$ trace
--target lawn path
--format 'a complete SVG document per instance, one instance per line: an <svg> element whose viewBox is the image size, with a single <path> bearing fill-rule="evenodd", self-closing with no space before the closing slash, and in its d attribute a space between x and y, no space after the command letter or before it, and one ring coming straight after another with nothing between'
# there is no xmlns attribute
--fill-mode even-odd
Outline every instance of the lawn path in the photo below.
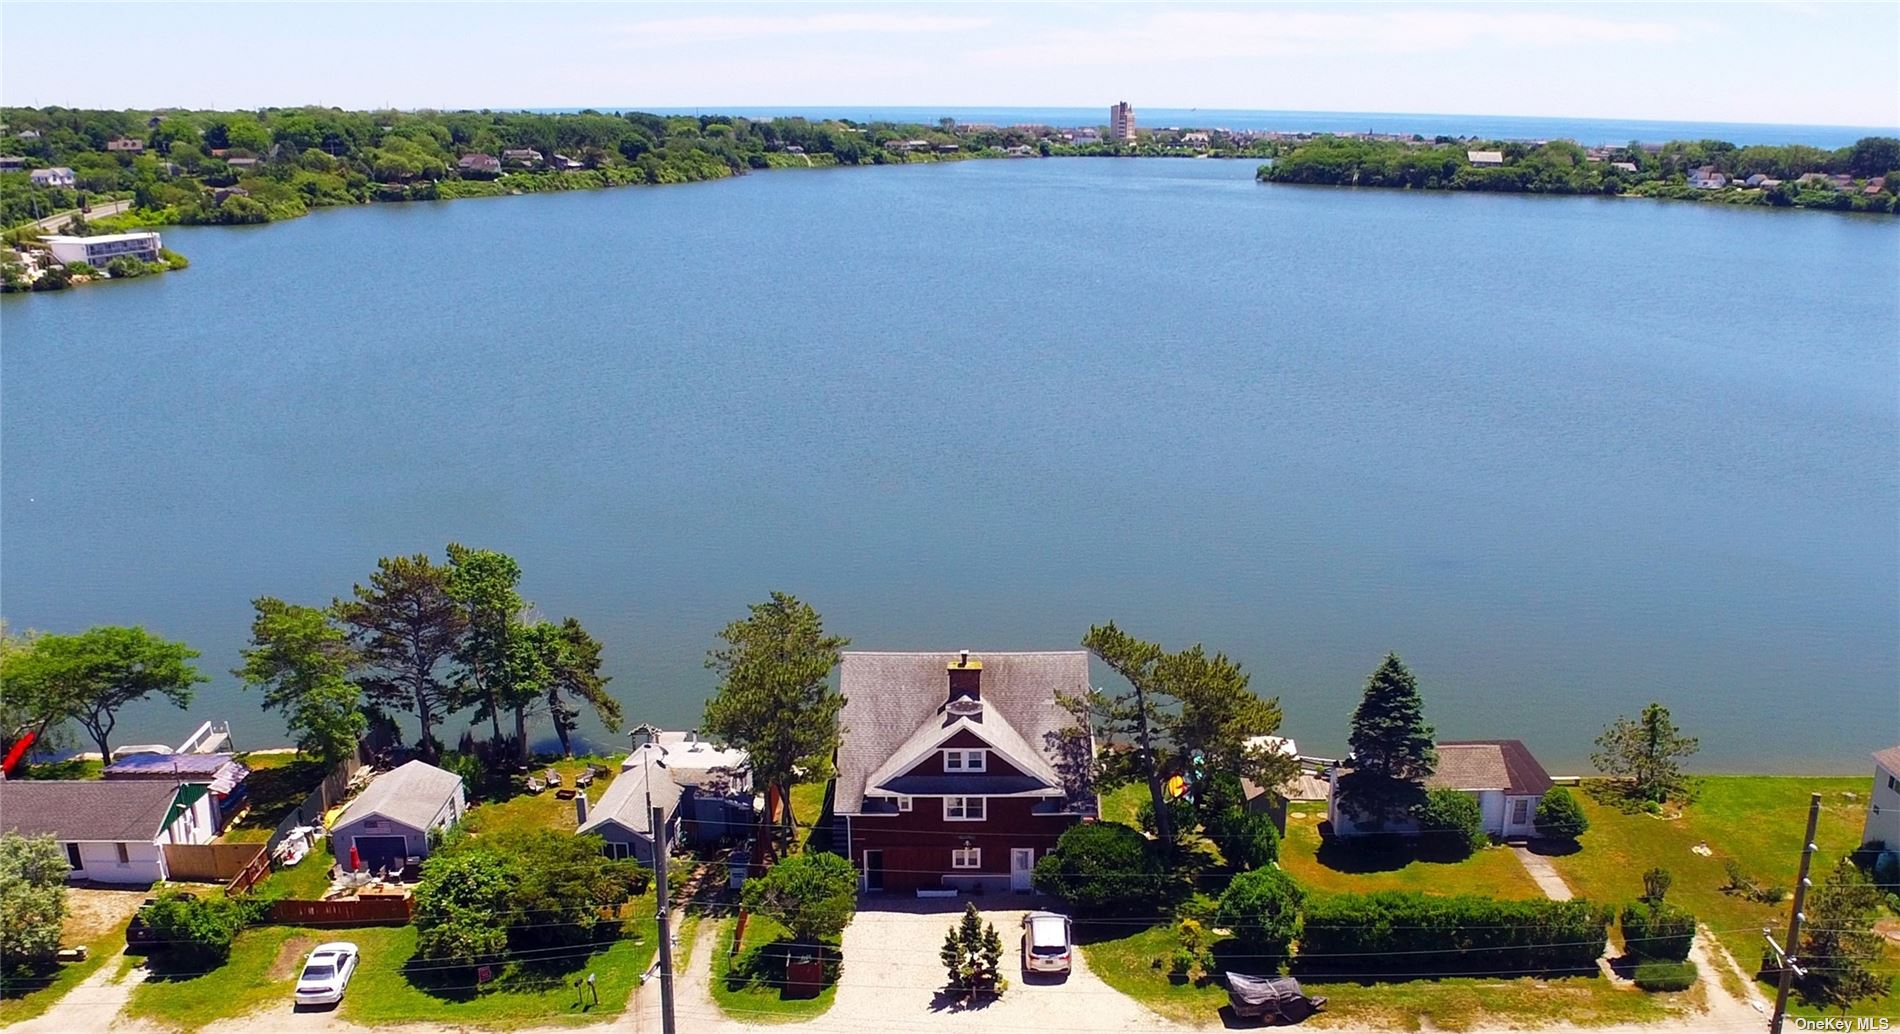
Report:
<svg viewBox="0 0 1900 1034"><path fill-rule="evenodd" d="M1545 857L1533 853L1526 845L1513 844L1510 849L1546 896L1552 901L1569 901L1575 896L1567 883Z"/></svg>
<svg viewBox="0 0 1900 1034"><path fill-rule="evenodd" d="M145 971L140 967L120 978L122 951L108 958L98 970L73 987L71 991L41 1016L7 1028L12 1034L91 1034L105 1030L120 1012L136 986L143 980Z"/></svg>

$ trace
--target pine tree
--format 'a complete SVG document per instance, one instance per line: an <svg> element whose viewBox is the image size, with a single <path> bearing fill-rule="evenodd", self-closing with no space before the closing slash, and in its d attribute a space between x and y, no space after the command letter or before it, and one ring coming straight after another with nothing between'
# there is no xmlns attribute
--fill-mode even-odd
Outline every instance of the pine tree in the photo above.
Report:
<svg viewBox="0 0 1900 1034"><path fill-rule="evenodd" d="M1689 779L1682 769L1680 762L1698 750L1698 739L1683 735L1672 720L1669 709L1653 701L1643 711L1639 719L1619 717L1596 740L1598 751L1592 754L1592 763L1603 773L1628 778L1631 795L1637 800L1661 804L1672 798L1687 798L1692 788Z"/></svg>
<svg viewBox="0 0 1900 1034"><path fill-rule="evenodd" d="M1381 666L1369 677L1362 701L1354 712L1349 742L1351 748L1350 769L1338 779L1338 800L1360 825L1376 828L1389 821L1411 815L1427 800L1423 781L1433 773L1436 763L1432 728L1424 723L1417 682L1396 654L1388 654Z"/></svg>
<svg viewBox="0 0 1900 1034"><path fill-rule="evenodd" d="M1842 857L1822 884L1814 889L1807 904L1808 924L1804 927L1799 959L1808 972L1802 986L1803 996L1813 1003L1847 1010L1859 1001L1885 996L1892 979L1873 970L1882 956L1882 939L1872 927L1883 902L1878 888L1852 864L1851 858Z"/></svg>
<svg viewBox="0 0 1900 1034"><path fill-rule="evenodd" d="M949 987L970 997L980 990L992 990L1001 986L1002 941L993 924L984 923L974 903L968 905L957 925L950 929L940 950L940 958L946 969Z"/></svg>

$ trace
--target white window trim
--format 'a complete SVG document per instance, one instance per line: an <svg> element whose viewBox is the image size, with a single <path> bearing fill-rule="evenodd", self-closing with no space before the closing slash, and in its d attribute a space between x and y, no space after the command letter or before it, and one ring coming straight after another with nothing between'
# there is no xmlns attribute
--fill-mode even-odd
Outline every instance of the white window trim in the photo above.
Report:
<svg viewBox="0 0 1900 1034"><path fill-rule="evenodd" d="M981 848L975 847L961 847L952 849L952 869L981 869Z"/></svg>
<svg viewBox="0 0 1900 1034"><path fill-rule="evenodd" d="M987 772L987 750L980 748L954 748L943 750L943 769L947 772ZM957 761L951 764L953 758Z"/></svg>
<svg viewBox="0 0 1900 1034"><path fill-rule="evenodd" d="M947 796L943 799L944 820L955 822L967 821L971 822L984 821L987 816L987 799L980 796ZM963 802L964 815L960 816L951 815L951 801L958 801ZM980 814L972 816L968 814L970 807L970 802L977 802L976 809Z"/></svg>
<svg viewBox="0 0 1900 1034"><path fill-rule="evenodd" d="M895 798L897 810L900 812L908 812L912 811L913 805L913 798L909 796L900 795Z"/></svg>

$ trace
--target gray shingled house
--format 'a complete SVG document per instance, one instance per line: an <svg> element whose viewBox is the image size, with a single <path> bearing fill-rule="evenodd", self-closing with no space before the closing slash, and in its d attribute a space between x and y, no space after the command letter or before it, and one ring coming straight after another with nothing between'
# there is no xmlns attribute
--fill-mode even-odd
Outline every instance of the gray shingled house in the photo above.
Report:
<svg viewBox="0 0 1900 1034"><path fill-rule="evenodd" d="M352 846L367 870L402 866L408 857L425 857L430 853L428 831L449 826L468 811L461 777L416 759L374 778L366 790L347 805L330 831L332 850L339 860L347 863Z"/></svg>
<svg viewBox="0 0 1900 1034"><path fill-rule="evenodd" d="M576 833L600 836L604 842L604 854L617 859L632 857L644 864L652 865L654 842L650 808L660 808L664 812L668 843L677 842L683 788L671 778L657 748L643 746L634 753L596 803L589 807Z"/></svg>

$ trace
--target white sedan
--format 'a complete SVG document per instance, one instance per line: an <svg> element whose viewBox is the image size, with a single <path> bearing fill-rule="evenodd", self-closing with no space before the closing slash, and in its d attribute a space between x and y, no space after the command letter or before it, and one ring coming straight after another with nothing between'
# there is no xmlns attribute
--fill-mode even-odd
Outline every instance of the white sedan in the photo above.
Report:
<svg viewBox="0 0 1900 1034"><path fill-rule="evenodd" d="M296 983L293 1002L298 1005L334 1004L340 1001L359 960L359 948L352 942L332 942L320 945L312 951Z"/></svg>

